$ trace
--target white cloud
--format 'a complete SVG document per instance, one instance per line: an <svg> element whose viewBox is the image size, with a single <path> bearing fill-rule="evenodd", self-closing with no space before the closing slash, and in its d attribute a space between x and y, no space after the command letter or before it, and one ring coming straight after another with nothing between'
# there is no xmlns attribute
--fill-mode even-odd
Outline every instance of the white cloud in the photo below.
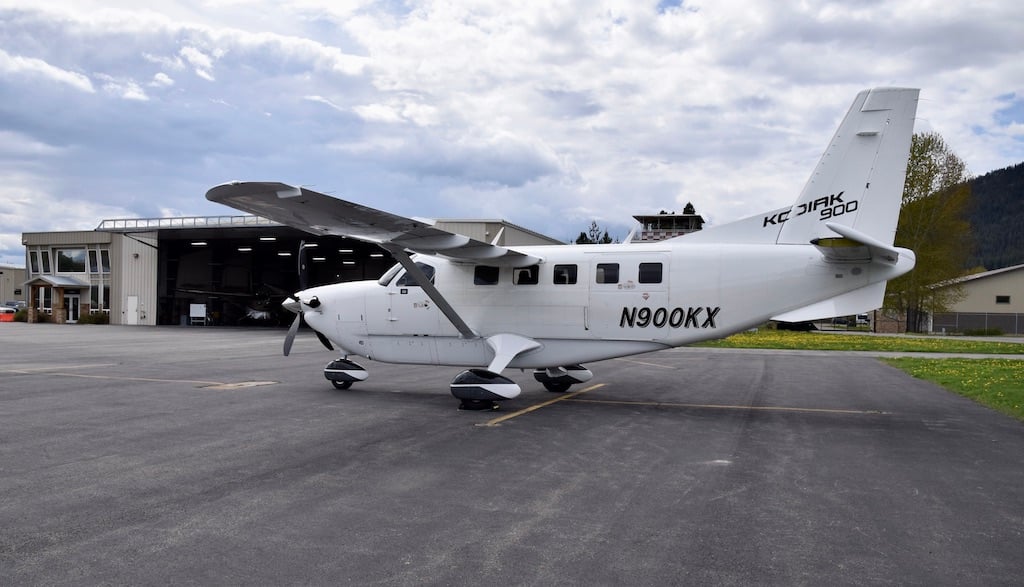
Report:
<svg viewBox="0 0 1024 587"><path fill-rule="evenodd" d="M127 100L147 101L149 98L139 84L132 79L115 77L104 74L97 74L96 77L103 82L102 86L103 90L111 94Z"/></svg>
<svg viewBox="0 0 1024 587"><path fill-rule="evenodd" d="M202 78L211 81L215 81L211 71L213 64L212 58L195 47L187 46L180 49L179 55L192 66L195 74Z"/></svg>
<svg viewBox="0 0 1024 587"><path fill-rule="evenodd" d="M95 91L89 78L82 74L53 66L41 59L12 55L0 48L0 72L7 74L18 74L42 77L55 82L72 87L83 92L91 93Z"/></svg>
<svg viewBox="0 0 1024 587"><path fill-rule="evenodd" d="M153 77L153 78L149 84L152 87L166 87L173 86L175 82L171 77L166 74L162 72L157 72Z"/></svg>

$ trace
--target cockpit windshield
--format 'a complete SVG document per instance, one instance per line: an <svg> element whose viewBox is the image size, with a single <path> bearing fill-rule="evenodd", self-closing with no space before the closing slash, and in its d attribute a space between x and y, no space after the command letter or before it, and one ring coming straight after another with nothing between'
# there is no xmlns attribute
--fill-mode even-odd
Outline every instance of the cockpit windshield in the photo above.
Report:
<svg viewBox="0 0 1024 587"><path fill-rule="evenodd" d="M396 264L387 271L378 281L379 285L387 286L403 268L400 264ZM431 283L433 284L435 271L434 267L425 263L417 262L416 266L424 273ZM418 286L418 283L407 272L402 274L396 285L401 286Z"/></svg>
<svg viewBox="0 0 1024 587"><path fill-rule="evenodd" d="M378 279L378 283L383 286L387 286L394 278L398 272L402 270L401 264L396 263L383 275Z"/></svg>

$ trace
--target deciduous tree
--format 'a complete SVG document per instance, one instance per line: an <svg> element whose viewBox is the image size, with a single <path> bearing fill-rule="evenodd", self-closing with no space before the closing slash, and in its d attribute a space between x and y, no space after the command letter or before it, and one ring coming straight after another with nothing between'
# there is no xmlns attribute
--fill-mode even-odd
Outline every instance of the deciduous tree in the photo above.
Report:
<svg viewBox="0 0 1024 587"><path fill-rule="evenodd" d="M968 215L971 196L966 165L949 147L938 133L915 133L913 137L901 210L895 242L897 246L909 248L915 252L917 260L915 270L888 283L885 307L906 317L908 331L919 332L925 327L927 315L948 310L950 305L963 297L963 291L952 280L964 274L973 244Z"/></svg>

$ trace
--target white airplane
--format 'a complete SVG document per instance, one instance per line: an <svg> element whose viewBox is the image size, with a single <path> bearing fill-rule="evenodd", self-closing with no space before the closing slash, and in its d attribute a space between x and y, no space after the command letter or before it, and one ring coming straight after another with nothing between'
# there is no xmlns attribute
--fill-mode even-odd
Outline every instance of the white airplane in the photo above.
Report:
<svg viewBox="0 0 1024 587"><path fill-rule="evenodd" d="M913 269L915 253L893 246L903 189L919 89L879 88L859 93L794 205L671 239L650 243L502 247L435 228L429 222L405 218L302 188L273 182L232 182L209 189L206 198L316 235L343 236L377 243L399 262L378 280L342 283L302 289L284 303L297 314L284 344L286 356L302 318L327 343L334 343L343 353L324 373L340 389L367 378L367 372L348 357L357 356L384 362L469 367L453 379L450 390L466 409L489 409L520 394L520 387L501 373L507 368L534 370L534 377L550 391L562 392L593 377L583 363L653 351L724 337L770 320L803 321L863 313L881 306L887 281Z"/></svg>

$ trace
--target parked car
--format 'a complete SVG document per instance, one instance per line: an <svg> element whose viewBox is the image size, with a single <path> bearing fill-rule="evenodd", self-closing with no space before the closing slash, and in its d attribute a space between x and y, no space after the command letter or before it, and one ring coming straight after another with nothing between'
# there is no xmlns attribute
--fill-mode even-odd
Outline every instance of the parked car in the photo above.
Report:
<svg viewBox="0 0 1024 587"><path fill-rule="evenodd" d="M12 301L6 301L1 304L5 307L13 308L16 310L24 309L27 305L26 302L18 300Z"/></svg>

